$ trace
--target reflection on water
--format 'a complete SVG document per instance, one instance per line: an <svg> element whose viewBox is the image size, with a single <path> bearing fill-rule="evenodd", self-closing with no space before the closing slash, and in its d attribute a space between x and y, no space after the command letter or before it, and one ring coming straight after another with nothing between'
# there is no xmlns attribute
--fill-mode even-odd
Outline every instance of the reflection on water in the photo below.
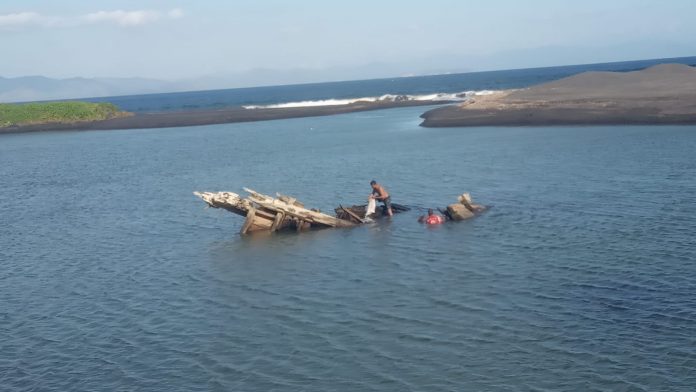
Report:
<svg viewBox="0 0 696 392"><path fill-rule="evenodd" d="M696 319L695 308L696 168L694 127L653 127L424 129L417 127L420 109L398 109L367 117L363 114L182 129L18 135L0 137L0 332L3 337L0 376L4 390L165 390L626 390L690 390L694 385ZM357 228L239 237L241 218L220 210L208 209L190 193L195 190L239 190L246 185L265 193L284 192L324 211L364 200L373 177L388 187L395 201L419 208ZM494 208L476 220L430 228L415 222L424 208L445 206L465 191Z"/></svg>

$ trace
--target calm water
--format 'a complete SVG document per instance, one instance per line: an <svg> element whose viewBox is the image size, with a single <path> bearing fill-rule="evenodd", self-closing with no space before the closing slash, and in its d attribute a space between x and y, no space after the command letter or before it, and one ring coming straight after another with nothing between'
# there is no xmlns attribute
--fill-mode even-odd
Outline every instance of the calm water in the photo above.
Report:
<svg viewBox="0 0 696 392"><path fill-rule="evenodd" d="M329 117L203 127L132 131L42 133L0 136L0 391L594 391L694 391L696 378L696 127L605 127L428 129L417 127L421 107ZM195 190L240 190L244 185L266 193L285 192L323 210L365 200L372 177L387 185L395 201L419 207L444 206L465 190L493 209L475 220L428 229L416 223L419 209L372 226L294 235L238 237L243 218L205 206L190 193Z"/></svg>

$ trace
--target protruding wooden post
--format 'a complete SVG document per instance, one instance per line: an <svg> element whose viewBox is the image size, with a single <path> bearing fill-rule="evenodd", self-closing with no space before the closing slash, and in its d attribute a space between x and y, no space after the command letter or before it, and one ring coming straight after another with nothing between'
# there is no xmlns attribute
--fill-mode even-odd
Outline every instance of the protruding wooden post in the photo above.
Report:
<svg viewBox="0 0 696 392"><path fill-rule="evenodd" d="M356 214L350 210L346 208L341 205L339 205L340 210L341 209L347 214L354 219L359 223L365 223L364 219L361 218Z"/></svg>
<svg viewBox="0 0 696 392"><path fill-rule="evenodd" d="M242 235L246 234L249 229L252 225L255 218L256 211L254 207L250 207L247 213L245 222L240 231Z"/></svg>
<svg viewBox="0 0 696 392"><path fill-rule="evenodd" d="M275 217L274 221L270 229L271 232L275 232L281 224L283 221L285 217L285 214L281 212L278 212Z"/></svg>
<svg viewBox="0 0 696 392"><path fill-rule="evenodd" d="M297 232L301 232L303 229L304 224L305 224L304 220L297 220L296 223L296 230Z"/></svg>

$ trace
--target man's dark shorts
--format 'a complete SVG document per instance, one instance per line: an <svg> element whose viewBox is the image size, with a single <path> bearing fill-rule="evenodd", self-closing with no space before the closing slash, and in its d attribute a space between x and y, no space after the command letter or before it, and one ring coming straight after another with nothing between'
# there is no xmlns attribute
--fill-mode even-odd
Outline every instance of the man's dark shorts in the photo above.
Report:
<svg viewBox="0 0 696 392"><path fill-rule="evenodd" d="M391 201L391 196L390 196L385 199L382 200L382 203L384 204L384 208L385 207L387 211L388 210L392 208Z"/></svg>

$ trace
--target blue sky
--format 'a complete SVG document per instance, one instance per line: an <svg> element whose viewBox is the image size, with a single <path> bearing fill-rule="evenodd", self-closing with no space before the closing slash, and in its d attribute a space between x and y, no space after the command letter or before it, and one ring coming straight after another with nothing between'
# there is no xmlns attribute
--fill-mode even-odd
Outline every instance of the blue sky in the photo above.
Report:
<svg viewBox="0 0 696 392"><path fill-rule="evenodd" d="M262 69L277 71L291 79L292 72L320 72L323 79L341 79L540 66L696 55L696 22L696 0L589 0L581 1L555 0L515 1L511 0L345 1L276 0L210 1L79 1L3 0L0 4L0 76L44 75L51 77L141 77L171 79L218 77Z"/></svg>

